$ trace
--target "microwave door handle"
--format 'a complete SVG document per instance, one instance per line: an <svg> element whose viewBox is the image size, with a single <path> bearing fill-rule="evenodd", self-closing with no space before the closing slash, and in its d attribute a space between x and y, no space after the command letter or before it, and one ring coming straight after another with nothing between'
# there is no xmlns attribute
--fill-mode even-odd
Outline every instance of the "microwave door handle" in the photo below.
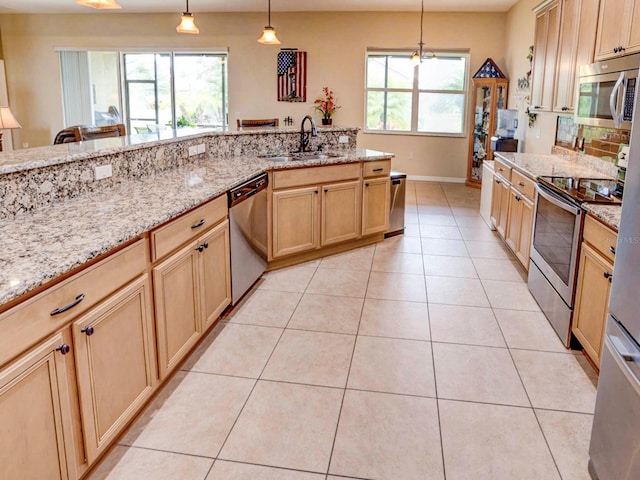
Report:
<svg viewBox="0 0 640 480"><path fill-rule="evenodd" d="M614 123L615 127L619 129L622 119L622 115L618 113L617 104L619 103L618 98L618 94L622 85L625 81L625 77L624 72L621 72L619 77L614 86L610 95L609 103L610 109Z"/></svg>

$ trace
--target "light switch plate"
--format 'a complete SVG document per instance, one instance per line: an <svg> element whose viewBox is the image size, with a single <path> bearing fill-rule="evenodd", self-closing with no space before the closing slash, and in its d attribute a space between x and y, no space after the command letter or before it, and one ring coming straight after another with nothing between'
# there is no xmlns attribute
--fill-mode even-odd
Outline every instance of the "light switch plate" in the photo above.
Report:
<svg viewBox="0 0 640 480"><path fill-rule="evenodd" d="M94 169L95 176L95 180L99 180L107 178L112 177L113 173L112 170L112 166L113 165L109 164L108 165L96 166Z"/></svg>
<svg viewBox="0 0 640 480"><path fill-rule="evenodd" d="M198 147L194 145L195 146L190 146L188 150L188 157L193 156L198 154Z"/></svg>
<svg viewBox="0 0 640 480"><path fill-rule="evenodd" d="M628 164L629 148L629 146L624 145L620 145L619 150L617 156L617 166L627 168Z"/></svg>
<svg viewBox="0 0 640 480"><path fill-rule="evenodd" d="M349 137L345 135L341 135L340 137L339 135L339 143L349 143Z"/></svg>
<svg viewBox="0 0 640 480"><path fill-rule="evenodd" d="M197 153L200 154L205 153L205 145L206 144L202 143L198 145L197 146Z"/></svg>

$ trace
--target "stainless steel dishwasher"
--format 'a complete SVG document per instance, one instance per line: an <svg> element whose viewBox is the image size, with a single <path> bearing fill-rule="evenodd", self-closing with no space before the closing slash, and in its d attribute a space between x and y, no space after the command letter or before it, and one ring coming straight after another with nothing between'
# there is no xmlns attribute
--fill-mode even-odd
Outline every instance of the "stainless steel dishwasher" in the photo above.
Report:
<svg viewBox="0 0 640 480"><path fill-rule="evenodd" d="M385 233L385 237L395 236L404 233L405 225L405 208L406 186L406 174L399 172L392 171L390 174L391 186L391 195L389 225L389 230Z"/></svg>
<svg viewBox="0 0 640 480"><path fill-rule="evenodd" d="M236 304L265 271L267 263L267 192L268 178L267 174L262 174L232 189L228 193L230 228L232 304Z"/></svg>

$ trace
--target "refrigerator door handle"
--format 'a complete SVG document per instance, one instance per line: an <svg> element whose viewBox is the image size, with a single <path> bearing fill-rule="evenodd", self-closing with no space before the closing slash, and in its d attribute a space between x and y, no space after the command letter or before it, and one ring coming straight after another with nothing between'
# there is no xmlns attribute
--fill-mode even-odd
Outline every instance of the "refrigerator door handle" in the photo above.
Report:
<svg viewBox="0 0 640 480"><path fill-rule="evenodd" d="M627 362L633 362L640 361L640 354L638 353L629 351L619 337L611 335L608 335L614 350L619 356Z"/></svg>

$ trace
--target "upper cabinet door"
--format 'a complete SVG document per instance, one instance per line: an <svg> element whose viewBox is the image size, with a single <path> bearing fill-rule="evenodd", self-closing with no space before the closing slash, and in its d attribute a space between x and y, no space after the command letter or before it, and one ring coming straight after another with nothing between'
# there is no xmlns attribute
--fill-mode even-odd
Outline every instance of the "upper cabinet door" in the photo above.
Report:
<svg viewBox="0 0 640 480"><path fill-rule="evenodd" d="M626 47L625 54L635 53L640 51L640 0L635 0L630 8L631 14L629 17L630 22L628 38Z"/></svg>
<svg viewBox="0 0 640 480"><path fill-rule="evenodd" d="M534 110L551 111L553 106L555 74L560 28L560 6L556 1L536 13L536 26L534 42L534 51L531 105Z"/></svg>
<svg viewBox="0 0 640 480"><path fill-rule="evenodd" d="M640 52L640 0L600 0L600 6L597 39L596 44L596 60L601 60L617 56Z"/></svg>

